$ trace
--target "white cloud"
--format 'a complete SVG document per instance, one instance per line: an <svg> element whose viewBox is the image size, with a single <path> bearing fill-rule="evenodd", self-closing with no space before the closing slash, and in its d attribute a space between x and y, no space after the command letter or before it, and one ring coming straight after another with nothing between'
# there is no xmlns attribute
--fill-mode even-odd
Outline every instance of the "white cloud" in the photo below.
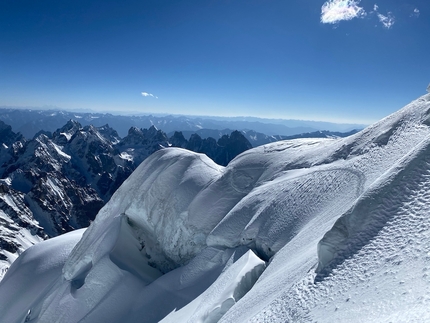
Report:
<svg viewBox="0 0 430 323"><path fill-rule="evenodd" d="M387 29L391 29L395 22L395 18L391 11L384 15L379 12L379 6L374 3L373 10L367 11L363 8L359 6L360 0L327 0L323 5L321 9L321 22L334 24L339 22L343 20L350 20L356 18L362 18L367 15L373 15L375 13L383 27ZM420 12L416 7L411 15L412 16L419 17Z"/></svg>
<svg viewBox="0 0 430 323"><path fill-rule="evenodd" d="M389 29L393 26L395 22L395 18L391 11L386 14L388 15L384 15L378 12L379 8L380 7L376 4L375 4L373 9L374 10L369 13L372 14L376 14L379 20L383 26L384 28Z"/></svg>
<svg viewBox="0 0 430 323"><path fill-rule="evenodd" d="M343 20L350 20L354 18L366 16L364 9L358 6L360 0L329 0L322 5L321 12L321 23L329 23L333 24Z"/></svg>
<svg viewBox="0 0 430 323"><path fill-rule="evenodd" d="M141 95L145 97L149 97L147 96L152 97L158 99L158 97L150 93L145 92L141 92Z"/></svg>
<svg viewBox="0 0 430 323"><path fill-rule="evenodd" d="M381 15L383 14L377 13L377 15L379 20L382 24L384 28L390 29L394 24L395 23L395 19L391 12L388 12L387 16Z"/></svg>
<svg viewBox="0 0 430 323"><path fill-rule="evenodd" d="M419 9L417 8L416 7L413 11L413 13L409 16L414 17L419 17L420 13Z"/></svg>

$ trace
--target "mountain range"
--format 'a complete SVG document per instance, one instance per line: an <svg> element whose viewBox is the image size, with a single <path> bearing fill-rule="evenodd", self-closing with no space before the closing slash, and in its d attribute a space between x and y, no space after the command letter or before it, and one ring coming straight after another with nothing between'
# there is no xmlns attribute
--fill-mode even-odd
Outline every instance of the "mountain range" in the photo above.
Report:
<svg viewBox="0 0 430 323"><path fill-rule="evenodd" d="M365 126L358 124L340 124L325 122L295 120L269 119L245 117L206 117L171 115L115 115L107 113L71 112L59 110L21 109L2 107L0 111L0 120L12 126L13 131L22 133L26 138L31 138L41 130L52 132L61 127L69 120L78 121L82 126L91 125L98 127L108 124L118 132L119 136L123 137L127 135L130 127L143 128L149 129L152 125L166 133L172 133L176 131L190 131L194 132L202 129L227 130L222 134L229 134L232 130L247 131L251 130L269 136L288 136L323 130L337 132L348 132L355 129L361 129ZM218 140L215 135L210 136ZM251 143L252 138L248 137Z"/></svg>
<svg viewBox="0 0 430 323"><path fill-rule="evenodd" d="M82 125L76 121L70 120L62 127L53 132L41 131L33 139L27 140L20 134L13 132L11 127L0 121L0 262L1 276L18 255L30 246L45 239L70 231L88 226L102 206L107 202L115 191L142 161L157 150L174 146L204 153L221 165L227 165L235 156L252 146L240 132L235 131L216 140L212 138L203 139L194 133L188 141L178 131L170 138L162 131L152 126L148 129L130 128L127 136L121 138L115 130L106 125L99 127Z"/></svg>
<svg viewBox="0 0 430 323"><path fill-rule="evenodd" d="M430 322L430 217L430 93L419 98L397 112L347 138L296 139L277 142L247 150L222 167L205 155L180 148L160 149L146 158L115 192L87 229L78 230L38 243L24 252L10 267L0 284L0 311L4 322L343 322Z"/></svg>

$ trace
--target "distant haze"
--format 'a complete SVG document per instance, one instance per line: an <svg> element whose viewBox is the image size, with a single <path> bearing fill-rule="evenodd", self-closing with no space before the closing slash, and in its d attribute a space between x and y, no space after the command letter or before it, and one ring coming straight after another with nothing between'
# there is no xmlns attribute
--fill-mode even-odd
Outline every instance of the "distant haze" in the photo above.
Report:
<svg viewBox="0 0 430 323"><path fill-rule="evenodd" d="M354 129L361 129L366 126L362 124L346 124L299 120L268 119L252 117L202 117L174 115L141 115L133 116L106 114L101 113L71 112L63 110L45 110L23 109L13 109L5 107L0 108L0 120L11 126L15 132L21 132L26 138L32 138L35 134L41 130L53 132L64 125L68 120L75 120L84 125L102 126L108 124L117 131L122 138L127 134L129 129L134 126L140 128L148 128L153 125L167 133L175 131L195 131L203 129L232 130L251 130L262 133L266 135L278 135L287 136L309 132L323 130L343 132L348 132Z"/></svg>

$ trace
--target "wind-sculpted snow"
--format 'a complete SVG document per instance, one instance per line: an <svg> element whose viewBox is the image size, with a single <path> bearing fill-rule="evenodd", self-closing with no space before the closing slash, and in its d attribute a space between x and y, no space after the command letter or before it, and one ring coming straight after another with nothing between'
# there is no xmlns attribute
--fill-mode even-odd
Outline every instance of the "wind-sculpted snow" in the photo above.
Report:
<svg viewBox="0 0 430 323"><path fill-rule="evenodd" d="M430 161L430 136L428 136L409 153L395 164L370 187L366 193L362 195L358 201L341 217L336 222L332 229L325 234L323 239L319 242L318 249L319 262L317 272L319 275L318 279L321 279L334 267L348 257L355 253L377 235L378 231L381 230L392 217L403 202L402 197L411 195L414 191L415 187L420 183L428 181L428 176L427 172Z"/></svg>
<svg viewBox="0 0 430 323"><path fill-rule="evenodd" d="M56 238L41 242L26 250L14 263L1 282L0 305L0 322L32 322L33 319L38 317L39 313L44 310L40 305L42 305L39 300L49 295L53 284L61 278L61 269L67 257L72 249L80 239L84 229L80 229Z"/></svg>
<svg viewBox="0 0 430 323"><path fill-rule="evenodd" d="M168 271L190 260L199 251L204 247L206 236L200 230L201 224L210 221L206 215L199 214L200 218L193 222L189 219L193 216L191 203L194 197L198 194L223 172L223 168L212 162L208 157L181 149L166 149L155 153L137 168L133 176L126 180L109 202L99 213L93 225L89 228L87 236L78 246L83 252L74 252L67 264L66 271L73 271L80 258L97 251L98 243L93 239L99 239L100 235L113 219L121 215L125 217L132 233L140 244L142 250L151 261L155 267L164 272ZM94 230L100 233L89 234Z"/></svg>
<svg viewBox="0 0 430 323"><path fill-rule="evenodd" d="M305 170L294 170L286 171L283 175L256 188L240 201L223 219L210 234L207 240L209 245L222 245L233 247L240 245L246 245L257 251L262 258L268 260L299 232L307 222L320 213L325 213L328 207L336 207L341 209L357 197L362 191L363 177L361 173L345 169L328 168L322 165L313 171Z"/></svg>
<svg viewBox="0 0 430 323"><path fill-rule="evenodd" d="M223 168L203 155L172 148L160 150L144 161L105 205L67 258L61 272L48 273L50 285L40 295L33 292L43 272L34 274L35 283L27 282L32 302L19 302L11 309L0 306L11 322L21 322L26 315L29 322L220 322L380 322L401 321L420 322L428 320L430 251L429 193L430 189L430 94L420 98L394 114L350 137L341 139L301 139L274 143L244 152ZM11 288L21 288L19 262L15 262L0 287L0 297L6 297Z"/></svg>
<svg viewBox="0 0 430 323"><path fill-rule="evenodd" d="M266 315L259 314L251 321L256 322L403 322L428 322L430 318L428 310L430 303L430 239L430 202L430 164L427 139L410 154L403 159L390 170L343 216L336 222L332 229L327 232L320 243L319 254L319 267L317 276L311 273L297 279L288 291L284 291L265 309ZM314 283L316 277L318 282Z"/></svg>
<svg viewBox="0 0 430 323"><path fill-rule="evenodd" d="M314 218L288 243L272 258L270 264L252 290L222 318L221 322L245 321L262 322L423 322L428 320L427 308L430 297L430 283L426 274L430 265L428 237L428 210L430 206L426 189L430 184L428 160L428 140L430 132L426 124L430 109L430 95L426 95L394 114L358 134L341 141L337 151L346 152L342 166L361 171L365 178L362 195L345 211L327 208L324 216ZM319 243L319 254L316 247Z"/></svg>
<svg viewBox="0 0 430 323"><path fill-rule="evenodd" d="M178 312L171 312L162 322L180 322L184 321L212 323L216 322L238 301L251 289L265 267L265 263L255 255L252 251L248 252L221 274L215 283L210 286L207 290ZM213 310L208 311L208 307Z"/></svg>

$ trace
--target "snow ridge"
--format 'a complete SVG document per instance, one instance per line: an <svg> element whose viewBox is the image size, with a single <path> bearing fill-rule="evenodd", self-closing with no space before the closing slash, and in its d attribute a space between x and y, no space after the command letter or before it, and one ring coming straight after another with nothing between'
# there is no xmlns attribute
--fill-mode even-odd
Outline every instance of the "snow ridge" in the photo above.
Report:
<svg viewBox="0 0 430 323"><path fill-rule="evenodd" d="M33 322L141 322L230 322L420 322L427 319L430 296L430 222L429 218L430 160L430 93L383 120L348 138L300 139L274 143L243 152L225 167L217 165L204 155L173 148L159 151L147 158L123 184L102 209L72 251L52 255L63 268L50 274L36 273L35 282L41 277L48 287L43 295L30 293L31 302L19 303L11 310L1 303L3 297L20 297L11 291L12 283L21 288L19 263L13 266L0 284L0 313L6 313L9 322L21 322L26 318ZM43 245L40 249L30 248L26 254L42 261L46 256Z"/></svg>

